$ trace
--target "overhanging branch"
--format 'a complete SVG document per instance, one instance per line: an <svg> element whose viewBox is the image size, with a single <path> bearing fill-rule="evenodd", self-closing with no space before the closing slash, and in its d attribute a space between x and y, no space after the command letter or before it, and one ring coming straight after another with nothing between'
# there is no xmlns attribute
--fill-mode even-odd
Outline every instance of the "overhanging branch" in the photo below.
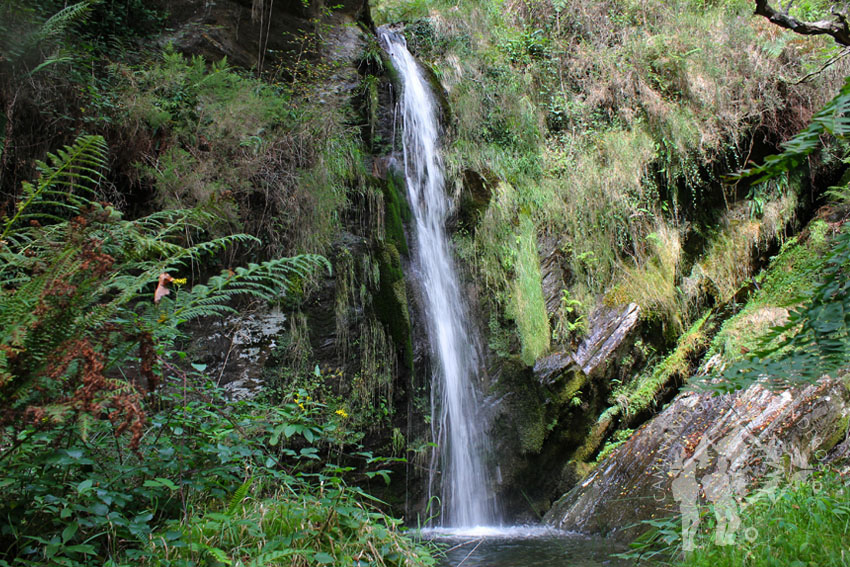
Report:
<svg viewBox="0 0 850 567"><path fill-rule="evenodd" d="M829 35L838 43L845 46L850 46L850 30L847 19L847 8L840 9L834 5L832 12L834 19L830 20L822 20L815 22L806 22L798 20L790 15L785 11L778 11L771 6L768 0L756 0L755 14L763 16L773 23L796 33L804 35Z"/></svg>

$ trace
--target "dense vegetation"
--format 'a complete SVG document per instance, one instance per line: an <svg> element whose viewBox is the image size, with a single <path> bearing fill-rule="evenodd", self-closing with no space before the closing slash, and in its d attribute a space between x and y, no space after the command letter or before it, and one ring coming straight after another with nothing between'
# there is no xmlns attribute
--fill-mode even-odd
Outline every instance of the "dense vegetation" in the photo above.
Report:
<svg viewBox="0 0 850 567"><path fill-rule="evenodd" d="M400 533L398 521L383 514L387 507L358 487L389 480L384 460L365 451L356 443L363 435L340 400L329 406L296 387L269 391L248 403L229 400L206 369L183 350L185 322L233 315L254 305L296 305L331 266L323 256L303 252L326 252L345 200L343 185L360 169L357 144L336 113L316 112L309 102L311 83L273 82L226 65L183 56L167 46L163 53L136 50L142 37L160 31L167 14L139 3L8 3L0 8L3 36L1 64L4 113L0 289L0 490L0 565L185 565L430 564L430 554ZM293 368L303 384L317 384L323 371L309 373Z"/></svg>
<svg viewBox="0 0 850 567"><path fill-rule="evenodd" d="M384 126L393 70L366 26L357 27L355 64L328 54L338 7L321 10L289 39L294 51L267 50L251 69L181 53L169 2L12 0L0 6L0 489L0 565L429 565L432 552L405 534L391 507L373 496L404 469L414 481L429 464L431 407L418 370L404 270L407 266L406 207L394 175L380 171L395 143ZM515 408L521 450L533 456L549 436L581 446L568 456L587 470L605 458L699 369L717 390L735 390L768 376L778 387L838 373L848 364L849 184L837 175L848 161L848 86L843 52L828 38L805 38L753 16L750 0L480 0L373 0L371 11L377 24L401 22L411 48L444 89L449 189L459 205L452 233L483 329L496 389L516 387L504 400L524 399L534 363L549 353L575 348L589 329L590 315L600 306L640 305L643 334L618 377L595 394L570 385L545 409L535 401ZM636 544L634 557L661 557L688 565L847 564L841 549L850 512L845 477L827 473L811 479L786 479L748 497L747 556L710 543L709 509L699 551L682 556L676 520L651 522L653 530ZM263 393L237 402L193 350L188 325L272 309L283 309L287 327L262 369ZM790 14L810 21L830 15L828 2L796 1ZM314 329L319 308L328 311L334 352L328 357ZM273 3L256 1L250 17L273 17ZM578 414L583 430L573 433L564 417ZM821 205L818 219L799 230Z"/></svg>
<svg viewBox="0 0 850 567"><path fill-rule="evenodd" d="M490 311L491 347L510 354L518 337L524 362L531 362L548 351L551 342L565 344L575 337L600 293L612 304L638 302L646 319L655 320L672 338L692 322L706 303L727 300L753 271L750 248L765 246L783 232L797 210L799 186L721 187L721 175L740 168L753 152L752 135L776 143L807 124L799 111L825 102L824 91L790 79L838 50L830 43L805 40L751 17L751 2L607 2L589 3L515 1L506 3L377 2L375 12L380 18L415 20L407 28L411 45L436 68L448 93L456 130L449 153L453 168L480 171L490 180L491 205L477 224L458 236L460 252L472 261L497 302ZM555 257L566 273L564 288L542 297L537 255ZM712 214L715 202L727 200L728 211ZM742 213L751 224L737 222Z"/></svg>

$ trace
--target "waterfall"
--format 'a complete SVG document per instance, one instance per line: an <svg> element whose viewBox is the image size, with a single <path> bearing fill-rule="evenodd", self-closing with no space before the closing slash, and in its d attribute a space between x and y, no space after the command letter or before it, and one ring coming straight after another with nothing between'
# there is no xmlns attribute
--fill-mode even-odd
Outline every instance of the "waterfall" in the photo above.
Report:
<svg viewBox="0 0 850 567"><path fill-rule="evenodd" d="M398 33L382 28L379 33L383 44L401 78L402 90L399 106L402 116L404 165L408 198L415 224L415 259L424 300L430 345L435 368L432 386L432 404L434 437L438 445L443 526L465 527L493 524L495 516L491 500L489 473L481 461L487 447L484 422L474 382L479 368L479 357L465 306L445 225L452 206L444 188L444 169L439 149L441 129L437 102L418 64L407 49L405 39Z"/></svg>

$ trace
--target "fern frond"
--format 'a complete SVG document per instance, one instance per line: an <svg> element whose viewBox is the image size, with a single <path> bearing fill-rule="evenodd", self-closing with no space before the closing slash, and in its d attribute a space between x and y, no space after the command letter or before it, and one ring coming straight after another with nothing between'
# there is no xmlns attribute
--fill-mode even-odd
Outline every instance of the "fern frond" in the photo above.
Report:
<svg viewBox="0 0 850 567"><path fill-rule="evenodd" d="M232 516L234 515L246 498L253 482L253 477L250 477L243 483L237 489L231 496L228 504L227 515Z"/></svg>
<svg viewBox="0 0 850 567"><path fill-rule="evenodd" d="M85 0L85 1L70 5L55 14L45 21L36 35L37 41L42 41L50 39L62 34L68 27L84 19L94 5L100 3L100 0Z"/></svg>
<svg viewBox="0 0 850 567"><path fill-rule="evenodd" d="M182 294L176 303L172 316L179 321L186 321L199 317L214 315L224 315L236 311L227 304L240 296L269 301L277 299L284 294L296 278L304 278L310 275L318 268L324 267L330 272L332 267L327 259L318 255L305 254L293 257L281 258L237 268L210 278L206 285L195 285L190 292Z"/></svg>
<svg viewBox="0 0 850 567"><path fill-rule="evenodd" d="M78 417L76 425L76 431L78 435L84 442L88 442L88 437L91 430L93 419L91 415L86 413L81 413Z"/></svg>
<svg viewBox="0 0 850 567"><path fill-rule="evenodd" d="M26 182L22 184L23 194L22 198L17 204L15 213L11 218L3 220L3 231L0 235L0 240L5 240L17 230L24 219L47 220L54 223L57 216L49 209L58 207L77 212L81 207L91 202L90 198L74 193L80 191L93 195L96 186L102 178L102 170L106 167L107 147L105 140L100 136L81 136L71 145L59 150L54 154L48 154L47 162L39 161L36 165L40 175L36 185ZM55 189L60 186L66 189L60 192ZM57 199L47 199L48 195Z"/></svg>

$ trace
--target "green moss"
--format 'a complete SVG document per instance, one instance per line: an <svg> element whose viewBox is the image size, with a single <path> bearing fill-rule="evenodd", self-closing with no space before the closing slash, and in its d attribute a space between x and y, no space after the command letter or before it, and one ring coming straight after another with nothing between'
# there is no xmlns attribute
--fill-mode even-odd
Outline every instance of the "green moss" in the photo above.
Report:
<svg viewBox="0 0 850 567"><path fill-rule="evenodd" d="M649 408L655 401L659 393L674 380L685 382L689 377L695 364L703 355L716 328L717 323L711 316L712 312L708 311L699 319L680 337L677 345L671 354L649 371L641 374L613 392L612 397L620 408L627 415L635 415Z"/></svg>
<svg viewBox="0 0 850 567"><path fill-rule="evenodd" d="M546 406L541 402L539 394L535 387L536 383L531 380L526 366L517 360L513 363L508 365L507 373L512 376L504 381L500 381L500 390L510 396L507 396L510 419L510 433L515 432L518 437L520 450L527 454L540 452L547 434L546 421Z"/></svg>
<svg viewBox="0 0 850 567"><path fill-rule="evenodd" d="M778 255L773 258L768 267L756 278L759 288L743 309L724 323L712 342L706 358L720 354L725 363L741 359L743 353L753 349L761 336L773 326L783 321L789 308L799 303L815 286L823 274L825 253L828 247L828 224L821 220L814 220L801 236L790 239L784 243Z"/></svg>
<svg viewBox="0 0 850 567"><path fill-rule="evenodd" d="M618 447L627 441L635 431L632 429L623 429L616 432L605 444L599 453L596 458L596 462L600 462L613 452Z"/></svg>
<svg viewBox="0 0 850 567"><path fill-rule="evenodd" d="M392 243L385 243L380 246L377 259L379 267L380 277L378 290L374 297L376 314L380 322L386 326L393 341L400 353L400 357L406 367L412 372L413 368L413 352L411 332L411 325L404 277L400 254L397 248Z"/></svg>
<svg viewBox="0 0 850 567"><path fill-rule="evenodd" d="M385 232L387 242L395 246L397 250L406 256L410 254L404 230L404 222L409 221L411 215L408 204L399 191L399 187L404 188L404 182L390 172L385 182L381 185L384 196L385 210Z"/></svg>
<svg viewBox="0 0 850 567"><path fill-rule="evenodd" d="M589 460L608 435L609 430L613 424L613 420L609 421L597 422L587 435L584 442L575 452L573 456L573 461L577 463L584 463Z"/></svg>
<svg viewBox="0 0 850 567"><path fill-rule="evenodd" d="M820 444L817 448L817 451L825 454L833 449L836 445L847 437L848 431L848 427L850 427L850 415L845 415L839 419L831 436L822 440Z"/></svg>
<svg viewBox="0 0 850 567"><path fill-rule="evenodd" d="M556 397L557 404L560 406L565 406L569 404L574 397L578 394L580 390L587 382L588 378L586 374L579 369L570 370L568 374L570 378L562 388L560 388Z"/></svg>

